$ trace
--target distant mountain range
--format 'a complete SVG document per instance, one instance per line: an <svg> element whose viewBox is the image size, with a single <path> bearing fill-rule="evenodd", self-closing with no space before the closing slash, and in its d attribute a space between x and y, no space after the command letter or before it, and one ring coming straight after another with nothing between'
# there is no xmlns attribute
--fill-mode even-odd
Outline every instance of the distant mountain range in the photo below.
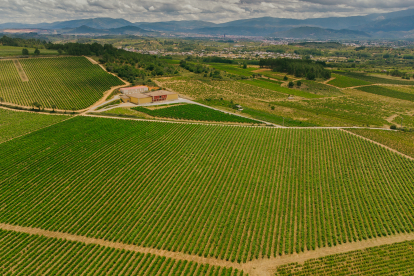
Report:
<svg viewBox="0 0 414 276"><path fill-rule="evenodd" d="M412 37L414 32L414 9L382 14L372 14L365 16L318 18L304 20L267 17L239 20L219 24L202 21L180 21L158 22L151 23L147 22L141 22L133 23L123 19L99 18L78 20L50 23L32 24L10 23L0 24L0 30L11 29L34 29L52 33L88 35L126 34L141 35L159 35L184 33L193 34L216 35L265 36L285 38L324 39L336 39L379 38L397 38Z"/></svg>
<svg viewBox="0 0 414 276"><path fill-rule="evenodd" d="M117 28L103 29L93 28L86 25L82 25L82 26L72 29L62 29L61 32L65 34L88 35L126 35L124 34L133 35L154 35L159 33L157 32L156 32L144 30L136 26L125 26Z"/></svg>

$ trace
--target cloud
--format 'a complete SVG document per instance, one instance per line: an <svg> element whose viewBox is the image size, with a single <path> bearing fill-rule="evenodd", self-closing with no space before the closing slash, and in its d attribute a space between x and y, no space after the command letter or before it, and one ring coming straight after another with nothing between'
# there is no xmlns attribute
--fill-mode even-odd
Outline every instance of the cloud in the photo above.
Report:
<svg viewBox="0 0 414 276"><path fill-rule="evenodd" d="M414 7L414 0L289 0L166 0L0 0L0 23L12 22L31 23L49 22L67 20L100 17L124 18L133 22L145 22L176 20L195 19L216 22L224 22L233 20L267 16L287 18L296 18L301 19L306 18L359 15L394 11Z"/></svg>

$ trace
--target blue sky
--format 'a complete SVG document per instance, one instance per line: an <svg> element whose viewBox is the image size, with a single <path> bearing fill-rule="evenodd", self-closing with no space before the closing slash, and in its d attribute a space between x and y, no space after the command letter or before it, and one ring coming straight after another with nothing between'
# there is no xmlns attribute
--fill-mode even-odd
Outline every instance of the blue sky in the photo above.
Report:
<svg viewBox="0 0 414 276"><path fill-rule="evenodd" d="M214 22L225 22L233 20L268 16L286 18L308 18L338 16L362 15L395 11L414 7L414 0L290 0L203 0L153 0L149 1L123 0L0 0L0 23L11 22L32 23L61 21L65 20L100 17L124 18L133 22L147 22L177 20L202 20Z"/></svg>

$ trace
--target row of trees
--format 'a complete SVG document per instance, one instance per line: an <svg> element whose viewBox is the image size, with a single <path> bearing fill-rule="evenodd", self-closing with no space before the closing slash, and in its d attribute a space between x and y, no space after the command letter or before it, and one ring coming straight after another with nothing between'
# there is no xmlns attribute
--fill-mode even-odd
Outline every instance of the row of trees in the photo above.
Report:
<svg viewBox="0 0 414 276"><path fill-rule="evenodd" d="M329 79L331 76L331 72L323 67L326 64L319 62L315 62L311 60L304 60L284 59L278 58L280 59L261 59L259 63L261 68L269 68L276 72L281 72L296 76L297 77L305 77L309 80L314 80L317 78Z"/></svg>
<svg viewBox="0 0 414 276"><path fill-rule="evenodd" d="M22 55L28 55L30 54L28 49L27 48L23 48L22 51ZM40 55L40 51L37 47L34 52L35 55Z"/></svg>
<svg viewBox="0 0 414 276"><path fill-rule="evenodd" d="M4 46L26 47L35 48L41 48L41 49L45 48L48 43L44 40L43 41L41 40L32 38L28 39L18 38L14 38L6 36L3 36L0 40L0 44Z"/></svg>

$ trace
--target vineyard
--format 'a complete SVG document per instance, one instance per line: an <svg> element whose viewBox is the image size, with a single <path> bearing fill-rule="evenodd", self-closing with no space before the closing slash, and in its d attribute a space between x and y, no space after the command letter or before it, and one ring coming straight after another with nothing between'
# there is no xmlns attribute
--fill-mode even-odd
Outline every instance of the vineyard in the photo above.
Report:
<svg viewBox="0 0 414 276"><path fill-rule="evenodd" d="M151 110L147 108L143 107L136 107L131 109L150 115L154 117L163 118L170 118L182 120L206 121L217 122L224 122L247 123L252 124L261 122L250 119L222 112L198 105L194 104L185 104L183 105L179 105L157 109Z"/></svg>
<svg viewBox="0 0 414 276"><path fill-rule="evenodd" d="M5 109L0 108L0 143L13 138L39 129L47 126L52 125L67 119L71 117L65 116L56 116L40 114L24 112L13 111Z"/></svg>
<svg viewBox="0 0 414 276"><path fill-rule="evenodd" d="M393 114L398 107L381 102L377 100L365 99L363 100L359 97L340 97L331 99L333 98L313 100L291 101L275 101L273 104L311 113L321 114L341 121L341 125L358 126L367 126L365 125L381 126L389 124L385 119Z"/></svg>
<svg viewBox="0 0 414 276"><path fill-rule="evenodd" d="M275 275L289 275L293 276L306 275L381 275L405 275L409 276L414 274L414 240L409 242L397 243L390 245L380 246L342 254L333 255L326 257L306 261L303 265L295 263L281 266L276 271Z"/></svg>
<svg viewBox="0 0 414 276"><path fill-rule="evenodd" d="M414 162L379 146L339 130L321 129L286 129L178 124L85 117L75 118L10 141L0 145L0 222L33 227L149 247L240 262L303 251L382 236L414 231Z"/></svg>
<svg viewBox="0 0 414 276"><path fill-rule="evenodd" d="M83 57L68 57L64 58L49 58L29 59L19 60L29 80L28 82L22 82L13 61L0 61L0 95L3 99L3 101L23 106L31 106L35 102L40 103L43 108L52 108L54 104L58 109L67 110L80 110L90 106L103 97L103 93L112 87L121 85L124 83L116 77L104 71L97 65L93 64Z"/></svg>
<svg viewBox="0 0 414 276"><path fill-rule="evenodd" d="M93 244L89 244L39 236L0 230L0 275L7 275L125 275L174 275L227 276L242 276L243 272L228 268L198 264L194 262L177 260L150 254L145 254L124 250L105 247Z"/></svg>
<svg viewBox="0 0 414 276"><path fill-rule="evenodd" d="M197 80L186 78L172 78L160 81L162 87L167 87L177 92L191 97L195 99L203 99L212 97L239 98L241 97L246 99L263 100L275 100L289 97L287 94L263 88L237 81L228 81L206 80Z"/></svg>
<svg viewBox="0 0 414 276"><path fill-rule="evenodd" d="M290 118L267 113L262 111L249 108L244 108L242 112L249 115L252 117L268 122L280 125L292 127L312 127L317 125L310 123L307 122L294 120Z"/></svg>
<svg viewBox="0 0 414 276"><path fill-rule="evenodd" d="M385 87L379 86L364 86L366 87L361 87L357 89L365 92L374 94L384 96L390 97L403 100L414 101L414 94L406 93L390 89Z"/></svg>
<svg viewBox="0 0 414 276"><path fill-rule="evenodd" d="M414 132L388 131L380 130L358 129L351 129L349 131L380 143L394 149L398 151L414 158Z"/></svg>
<svg viewBox="0 0 414 276"><path fill-rule="evenodd" d="M358 86L366 85L370 85L371 83L364 80L357 79L346 76L335 74L332 75L332 77L336 79L334 79L328 82L331 85L341 88L353 87Z"/></svg>
<svg viewBox="0 0 414 276"><path fill-rule="evenodd" d="M310 93L295 89L291 89L286 87L282 87L278 84L272 82L268 80L262 79L256 79L254 80L244 80L240 81L240 82L267 89L282 93L289 95L293 95L305 98L319 98L323 97L322 95L318 95L311 93Z"/></svg>
<svg viewBox="0 0 414 276"><path fill-rule="evenodd" d="M345 72L337 71L336 74L339 74L343 76L348 77L362 81L371 83L384 84L406 85L414 85L414 81L410 81L399 79L394 79L384 78L363 74L365 73L349 72Z"/></svg>

